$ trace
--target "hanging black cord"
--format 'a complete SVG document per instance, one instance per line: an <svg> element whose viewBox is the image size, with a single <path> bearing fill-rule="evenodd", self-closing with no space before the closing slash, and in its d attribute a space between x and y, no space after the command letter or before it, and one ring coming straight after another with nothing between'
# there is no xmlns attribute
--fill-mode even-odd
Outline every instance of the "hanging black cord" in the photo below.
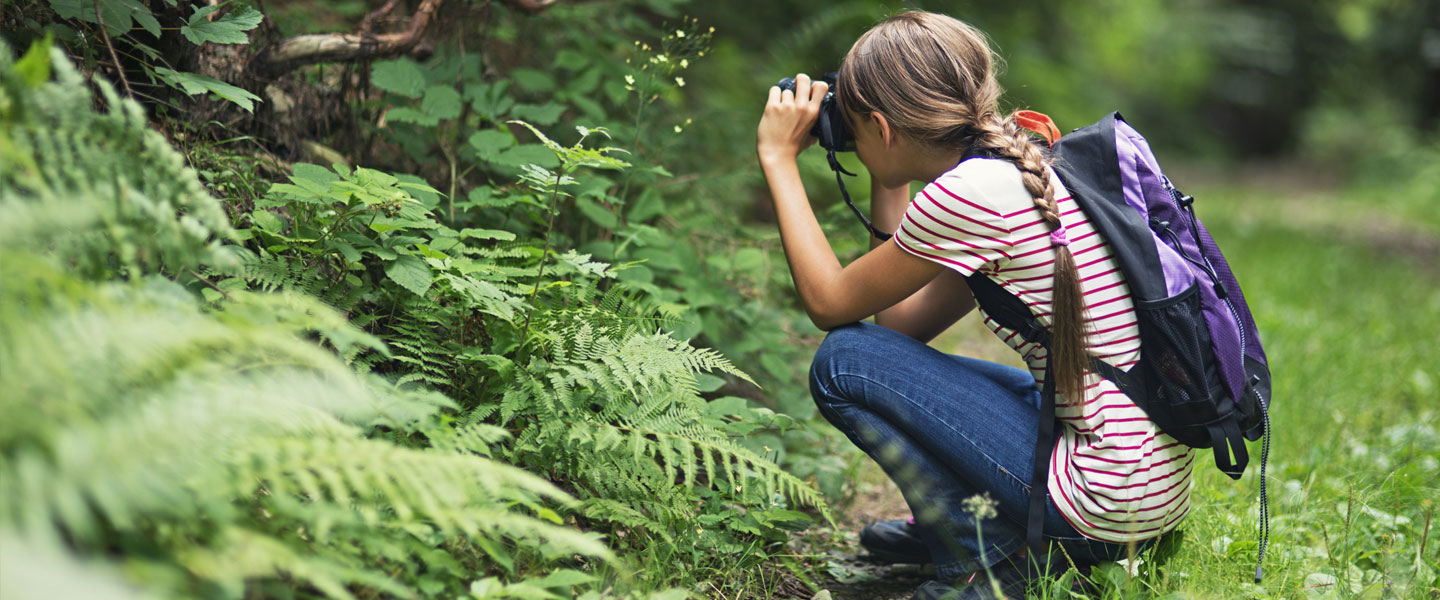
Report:
<svg viewBox="0 0 1440 600"><path fill-rule="evenodd" d="M1256 396L1260 401L1260 407L1262 414L1263 436L1260 469L1260 512L1261 524L1260 529L1261 539L1258 545L1257 568L1255 574L1255 583L1260 583L1263 576L1263 563L1270 535L1268 501L1266 478L1266 467L1270 442L1270 423L1266 401L1257 389L1252 388Z"/></svg>
<svg viewBox="0 0 1440 600"><path fill-rule="evenodd" d="M842 173L846 175L855 176L855 174L845 170L836 157L834 149L828 151L827 159L835 175L844 200L849 207L871 233L881 241L888 241L893 234L881 233L852 201L843 182Z"/></svg>

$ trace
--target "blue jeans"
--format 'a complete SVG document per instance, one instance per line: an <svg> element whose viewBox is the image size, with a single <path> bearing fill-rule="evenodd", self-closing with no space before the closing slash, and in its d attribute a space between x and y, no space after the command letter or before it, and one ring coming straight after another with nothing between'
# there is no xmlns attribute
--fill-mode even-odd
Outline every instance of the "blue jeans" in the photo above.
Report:
<svg viewBox="0 0 1440 600"><path fill-rule="evenodd" d="M821 413L884 469L901 491L916 520L940 578L953 579L1007 559L1025 546L1025 529L1041 393L1031 375L1023 370L975 359L945 354L899 332L868 323L856 323L832 330L818 351L811 369L810 388ZM1125 557L1127 546L1091 540L1078 533L1049 502L1044 527L1045 538L1059 541L1070 558L1083 565ZM963 507L963 500L986 492L998 505L998 517L978 521Z"/></svg>

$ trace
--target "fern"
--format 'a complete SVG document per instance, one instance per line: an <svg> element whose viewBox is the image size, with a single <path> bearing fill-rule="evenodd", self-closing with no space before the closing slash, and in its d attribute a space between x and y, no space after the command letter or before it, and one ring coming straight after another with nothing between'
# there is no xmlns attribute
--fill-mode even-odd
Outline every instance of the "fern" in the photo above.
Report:
<svg viewBox="0 0 1440 600"><path fill-rule="evenodd" d="M176 273L203 264L226 264L230 261L218 241L234 237L223 210L159 133L147 127L144 111L134 101L122 101L112 86L99 78L93 81L109 111L95 112L86 79L66 60L61 49L38 43L16 64L9 47L0 40L0 130L6 145L0 163L0 189L6 190L0 208L7 215L6 234L25 235L42 231L64 231L54 249L56 259L68 262L76 272L94 278L164 267ZM35 72L53 72L53 82L24 75ZM40 206L54 203L72 210L49 210ZM90 198L114 199L110 202L92 202ZM57 230L48 228L63 223L68 227Z"/></svg>
<svg viewBox="0 0 1440 600"><path fill-rule="evenodd" d="M173 151L147 129L138 107L97 81L111 112L92 115L86 85L59 53L32 54L25 59L55 65L56 82L38 81L13 69L8 50L0 46L0 142L0 206L25 218L5 221L0 248L0 370L0 481L0 544L9 558L13 548L40 549L35 560L75 572L75 563L125 553L146 565L124 575L166 595L231 597L312 594L340 598L412 594L412 582L425 572L435 593L460 594L478 573L509 571L523 584L527 570L549 571L559 560L615 561L599 536L564 526L560 514L576 504L570 495L543 478L481 456L486 445L503 439L494 428L471 427L446 438L449 398L354 372L339 356L391 351L308 293L313 278L290 267L268 272L279 294L256 294L232 287L225 302L209 310L191 291L165 277L231 260L217 242L229 235L218 208ZM129 181L127 172L148 174L144 182ZM437 348L415 344L418 350L434 357ZM426 446L423 438L453 442ZM5 595L13 593L7 567Z"/></svg>
<svg viewBox="0 0 1440 600"><path fill-rule="evenodd" d="M816 507L828 521L829 510L816 490L772 462L736 444L727 434L704 421L706 403L698 396L697 372L721 372L746 382L750 379L719 354L646 329L657 319L641 312L619 292L608 293L596 302L580 301L594 297L583 291L568 299L569 308L551 309L537 316L533 345L545 352L518 373L515 384L507 387L497 406L482 406L471 416L498 414L497 423L520 427L507 452L514 460L542 468L574 489L588 518L610 521L627 529L643 531L673 545L692 533L699 490L705 489L756 508L770 507L778 497Z"/></svg>

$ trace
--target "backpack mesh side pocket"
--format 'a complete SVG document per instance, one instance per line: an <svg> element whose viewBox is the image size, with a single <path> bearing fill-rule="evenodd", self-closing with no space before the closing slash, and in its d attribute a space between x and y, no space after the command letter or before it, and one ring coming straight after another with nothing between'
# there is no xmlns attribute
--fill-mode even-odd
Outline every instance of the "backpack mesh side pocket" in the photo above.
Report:
<svg viewBox="0 0 1440 600"><path fill-rule="evenodd" d="M1185 444L1194 447L1211 447L1211 438L1203 424L1212 422L1218 417L1214 395L1220 392L1219 372L1215 367L1208 328L1201 312L1199 285L1190 287L1176 295L1162 300L1137 302L1135 307L1141 336L1143 379L1148 399L1142 407L1150 418L1168 434Z"/></svg>

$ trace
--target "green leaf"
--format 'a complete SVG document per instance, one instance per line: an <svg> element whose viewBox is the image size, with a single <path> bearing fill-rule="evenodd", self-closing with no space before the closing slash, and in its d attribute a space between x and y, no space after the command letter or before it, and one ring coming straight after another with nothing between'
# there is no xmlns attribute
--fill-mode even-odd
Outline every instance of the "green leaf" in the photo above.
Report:
<svg viewBox="0 0 1440 600"><path fill-rule="evenodd" d="M618 219L614 213L602 206L586 198L577 198L575 201L578 209L589 219L599 225L608 229L614 229L618 224Z"/></svg>
<svg viewBox="0 0 1440 600"><path fill-rule="evenodd" d="M488 159L497 155L500 150L514 145L516 139L508 132L491 129L484 129L476 132L470 136L468 142L476 151L480 157Z"/></svg>
<svg viewBox="0 0 1440 600"><path fill-rule="evenodd" d="M507 80L502 80L491 84L475 83L464 86L464 98L471 102L473 109L481 115L489 119L497 119L504 115L514 103L513 99L506 94L511 82Z"/></svg>
<svg viewBox="0 0 1440 600"><path fill-rule="evenodd" d="M695 376L697 384L697 389L701 392L705 393L712 392L723 386L727 382L724 378L704 373L697 373ZM713 406L714 402L710 404Z"/></svg>
<svg viewBox="0 0 1440 600"><path fill-rule="evenodd" d="M511 111L511 116L541 125L553 125L564 111L565 107L554 102L548 102L542 105L518 104Z"/></svg>
<svg viewBox="0 0 1440 600"><path fill-rule="evenodd" d="M361 253L348 243L334 239L326 240L326 246L338 252L345 258L347 262L358 262L362 260Z"/></svg>
<svg viewBox="0 0 1440 600"><path fill-rule="evenodd" d="M660 192L655 188L651 187L646 189L629 209L627 217L631 223L642 223L665 211Z"/></svg>
<svg viewBox="0 0 1440 600"><path fill-rule="evenodd" d="M377 87L406 97L417 98L421 96L425 85L425 78L418 64L409 59L404 58L395 60L375 62L372 68L371 83Z"/></svg>
<svg viewBox="0 0 1440 600"><path fill-rule="evenodd" d="M575 95L571 97L569 101L577 108L584 112L586 117L592 120L601 120L606 118L605 108L597 102L587 97Z"/></svg>
<svg viewBox="0 0 1440 600"><path fill-rule="evenodd" d="M251 213L252 222L263 231L274 233L279 233L283 232L285 226L283 221L276 215L264 210L256 210Z"/></svg>
<svg viewBox="0 0 1440 600"><path fill-rule="evenodd" d="M340 180L340 175L328 168L308 163L296 163L293 168L292 181L296 184L311 190L327 191L329 184ZM311 183L324 186L317 188Z"/></svg>
<svg viewBox="0 0 1440 600"><path fill-rule="evenodd" d="M522 88L528 91L541 93L552 92L555 88L555 82L550 75L540 70L525 68L517 68L510 72L511 79Z"/></svg>
<svg viewBox="0 0 1440 600"><path fill-rule="evenodd" d="M579 52L568 49L562 49L557 54L551 66L560 67L569 70L578 70L590 64L590 58Z"/></svg>
<svg viewBox="0 0 1440 600"><path fill-rule="evenodd" d="M53 34L47 34L44 39L33 42L27 51L14 65L14 70L29 87L37 87L49 80L51 75L51 49L53 45Z"/></svg>
<svg viewBox="0 0 1440 600"><path fill-rule="evenodd" d="M169 85L183 91L190 96L208 92L234 103L248 112L253 112L253 102L262 100L259 97L239 87L208 77L192 73L175 71L164 67L155 67L156 74Z"/></svg>
<svg viewBox="0 0 1440 600"><path fill-rule="evenodd" d="M111 36L125 35L132 27L132 17L139 13L153 21L153 17L148 8L137 0L103 0L98 3L105 26ZM50 0L51 8L64 19L78 19L86 22L98 24L100 20L96 16L94 0Z"/></svg>
<svg viewBox="0 0 1440 600"><path fill-rule="evenodd" d="M425 92L420 108L427 114L438 119L454 119L460 115L462 106L461 97L458 91L449 86L435 85L428 88Z"/></svg>
<svg viewBox="0 0 1440 600"><path fill-rule="evenodd" d="M484 240L488 240L492 239L506 241L514 240L516 236L514 233L502 230L466 228L460 231L460 237Z"/></svg>
<svg viewBox="0 0 1440 600"><path fill-rule="evenodd" d="M719 417L731 415L740 415L748 413L747 405L747 401L743 398L732 396L726 396L710 401L706 409L706 415L712 417Z"/></svg>
<svg viewBox="0 0 1440 600"><path fill-rule="evenodd" d="M537 582L539 585L547 588L568 587L592 582L597 580L597 578L588 574L578 571L570 569L559 569Z"/></svg>
<svg viewBox="0 0 1440 600"><path fill-rule="evenodd" d="M209 6L197 6L186 24L180 28L181 33L194 44L201 45L207 42L222 44L247 44L249 40L245 32L257 27L263 18L263 14L256 10L248 7L228 14L215 21L207 20L208 15L219 9L221 5L211 5Z"/></svg>
<svg viewBox="0 0 1440 600"><path fill-rule="evenodd" d="M401 255L395 260L385 265L385 273L391 280L415 294L423 297L433 282L433 274L430 268L422 259L407 255Z"/></svg>
<svg viewBox="0 0 1440 600"><path fill-rule="evenodd" d="M423 126L434 126L438 124L439 120L437 117L409 107L397 107L389 110L385 113L385 121L392 123L398 123L405 122L412 123Z"/></svg>
<svg viewBox="0 0 1440 600"><path fill-rule="evenodd" d="M747 514L752 515L763 524L793 531L800 531L809 527L814 522L807 514L797 511L785 509L773 509L767 510L753 511Z"/></svg>
<svg viewBox="0 0 1440 600"><path fill-rule="evenodd" d="M158 21L149 10L147 7L143 11L135 11L132 16L137 23L148 32L158 39L162 34L162 30Z"/></svg>
<svg viewBox="0 0 1440 600"><path fill-rule="evenodd" d="M564 521L562 517L552 509L545 507L539 507L536 512L538 517L546 520L558 525L563 525Z"/></svg>

